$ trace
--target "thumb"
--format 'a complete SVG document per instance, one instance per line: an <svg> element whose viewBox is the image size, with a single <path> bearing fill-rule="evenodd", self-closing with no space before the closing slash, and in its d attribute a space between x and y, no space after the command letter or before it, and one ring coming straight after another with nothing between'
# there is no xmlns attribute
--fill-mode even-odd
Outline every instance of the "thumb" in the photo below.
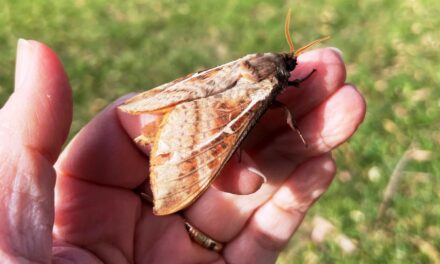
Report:
<svg viewBox="0 0 440 264"><path fill-rule="evenodd" d="M18 45L15 81L15 90L0 112L0 216L0 256L1 262L8 260L14 262L23 257L32 262L49 262L51 257L51 241L54 212L54 194L55 172L52 166L60 152L69 130L72 117L72 105L71 92L67 77L60 61L54 52L46 46L35 41L19 40Z"/></svg>

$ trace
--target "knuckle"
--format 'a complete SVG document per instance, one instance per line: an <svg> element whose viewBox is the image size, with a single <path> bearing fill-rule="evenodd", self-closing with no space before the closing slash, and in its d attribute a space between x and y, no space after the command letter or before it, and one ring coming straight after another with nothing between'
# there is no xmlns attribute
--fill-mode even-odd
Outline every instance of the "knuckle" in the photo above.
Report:
<svg viewBox="0 0 440 264"><path fill-rule="evenodd" d="M260 229L257 229L255 233L255 237L256 241L260 246L260 247L269 251L278 252L282 250L286 245L288 241L288 240L282 238L276 237L268 233L267 233Z"/></svg>

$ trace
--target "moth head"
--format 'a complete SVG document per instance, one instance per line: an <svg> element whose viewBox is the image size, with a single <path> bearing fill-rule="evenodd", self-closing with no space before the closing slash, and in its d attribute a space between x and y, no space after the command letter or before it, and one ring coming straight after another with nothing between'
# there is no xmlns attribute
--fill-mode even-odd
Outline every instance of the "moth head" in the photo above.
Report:
<svg viewBox="0 0 440 264"><path fill-rule="evenodd" d="M290 72L294 70L297 64L297 59L294 55L293 53L286 53L284 54L283 55L283 59L285 63L287 71Z"/></svg>
<svg viewBox="0 0 440 264"><path fill-rule="evenodd" d="M293 70L296 65L296 58L301 54L305 52L306 50L319 43L329 39L330 37L331 36L326 36L326 37L318 39L309 43L306 45L295 51L294 45L290 34L290 28L291 9L289 8L285 21L285 36L289 46L290 50L288 54L286 55L287 66L289 71ZM293 69L290 69L291 65L293 65Z"/></svg>

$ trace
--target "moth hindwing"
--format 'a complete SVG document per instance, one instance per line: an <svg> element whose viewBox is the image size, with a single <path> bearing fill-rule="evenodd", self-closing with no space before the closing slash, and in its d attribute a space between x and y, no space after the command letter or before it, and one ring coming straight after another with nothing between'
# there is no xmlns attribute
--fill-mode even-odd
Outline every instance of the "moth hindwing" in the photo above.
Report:
<svg viewBox="0 0 440 264"><path fill-rule="evenodd" d="M297 64L297 56L307 48L323 40L317 40L295 52L286 25L286 35L289 41L290 53L275 53L251 54L232 62L201 72L189 75L132 97L118 108L132 114L158 114L158 121L144 127L141 134L135 141L152 145L150 156L150 181L154 205L153 212L158 215L170 214L189 206L208 188L251 129L273 101L288 86L290 74Z"/></svg>

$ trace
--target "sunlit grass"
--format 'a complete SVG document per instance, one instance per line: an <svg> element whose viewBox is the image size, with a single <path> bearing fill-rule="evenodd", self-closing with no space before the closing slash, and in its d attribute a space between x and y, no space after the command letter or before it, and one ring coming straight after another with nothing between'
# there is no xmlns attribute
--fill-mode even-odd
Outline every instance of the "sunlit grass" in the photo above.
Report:
<svg viewBox="0 0 440 264"><path fill-rule="evenodd" d="M339 169L335 182L328 193L312 210L305 223L280 258L279 263L327 263L331 262L344 263L423 263L439 261L440 235L440 166L438 150L440 143L440 52L440 4L435 0L351 1L347 0L313 1L189 1L102 1L12 1L0 0L0 103L4 102L12 91L16 41L20 37L43 41L57 51L66 67L74 91L75 113L71 136L106 105L125 93L150 88L196 70L218 65L252 52L283 51L288 49L283 33L283 21L288 7L292 8L292 28L294 41L298 46L321 36L332 35L332 40L324 44L335 46L342 50L348 67L348 80L356 84L366 97L368 104L367 116L357 135L334 153ZM382 194L396 165L409 147L426 152L428 156L411 158L401 172L403 176L383 217L377 221L378 209L382 201ZM328 236L320 243L310 238L318 215L333 226ZM341 247L341 236L351 242L355 249L350 252Z"/></svg>

